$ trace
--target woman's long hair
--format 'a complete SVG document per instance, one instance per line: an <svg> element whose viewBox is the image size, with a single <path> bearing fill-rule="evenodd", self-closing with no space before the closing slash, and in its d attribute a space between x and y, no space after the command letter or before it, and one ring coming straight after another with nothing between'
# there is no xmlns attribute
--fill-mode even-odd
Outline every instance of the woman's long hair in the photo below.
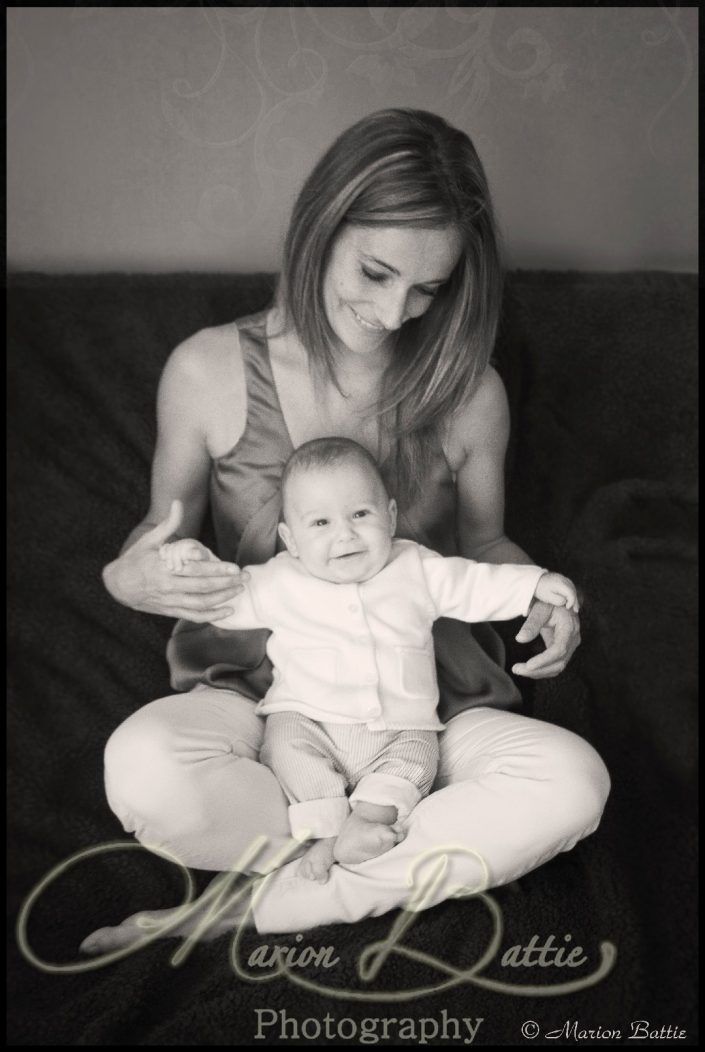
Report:
<svg viewBox="0 0 705 1052"><path fill-rule="evenodd" d="M385 109L365 117L342 133L313 168L295 203L286 239L277 296L286 329L292 326L308 352L312 367L337 385L334 364L335 335L327 319L323 296L324 277L334 241L343 223L440 229L454 225L462 235L462 254L448 282L441 287L423 316L406 321L397 332L393 357L387 369L377 405L372 408L391 437L396 453L395 485L401 505L407 507L421 487L436 439L450 415L468 396L487 365L494 346L502 294L502 274L498 238L489 191L482 164L469 137L433 113L409 109Z"/></svg>

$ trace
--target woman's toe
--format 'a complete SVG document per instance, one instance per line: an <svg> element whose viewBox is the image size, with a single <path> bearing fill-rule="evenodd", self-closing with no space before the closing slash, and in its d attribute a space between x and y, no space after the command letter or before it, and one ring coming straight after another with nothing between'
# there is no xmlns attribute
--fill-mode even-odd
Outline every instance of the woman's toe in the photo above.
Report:
<svg viewBox="0 0 705 1052"><path fill-rule="evenodd" d="M134 934L131 938L120 926L117 927L104 927L94 932L83 940L79 948L80 952L92 955L102 954L122 947L134 940Z"/></svg>

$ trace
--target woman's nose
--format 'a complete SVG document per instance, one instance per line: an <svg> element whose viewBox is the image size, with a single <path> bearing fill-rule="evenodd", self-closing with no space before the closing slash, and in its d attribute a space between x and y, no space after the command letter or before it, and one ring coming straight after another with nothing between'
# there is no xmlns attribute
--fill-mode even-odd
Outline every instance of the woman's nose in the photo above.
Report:
<svg viewBox="0 0 705 1052"><path fill-rule="evenodd" d="M386 290L378 304L377 310L380 322L389 330L399 329L406 319L408 293L403 291L394 292Z"/></svg>

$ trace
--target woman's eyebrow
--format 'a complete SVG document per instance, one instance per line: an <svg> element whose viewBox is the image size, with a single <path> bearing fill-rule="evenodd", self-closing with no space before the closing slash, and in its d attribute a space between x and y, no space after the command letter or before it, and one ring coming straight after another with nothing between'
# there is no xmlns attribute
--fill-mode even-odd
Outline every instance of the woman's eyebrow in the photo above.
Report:
<svg viewBox="0 0 705 1052"><path fill-rule="evenodd" d="M363 253L363 257L371 262L372 262L398 276L401 276L399 271L393 266L367 254ZM425 281L418 283L424 285L430 285L443 284L447 279L436 279L428 281Z"/></svg>

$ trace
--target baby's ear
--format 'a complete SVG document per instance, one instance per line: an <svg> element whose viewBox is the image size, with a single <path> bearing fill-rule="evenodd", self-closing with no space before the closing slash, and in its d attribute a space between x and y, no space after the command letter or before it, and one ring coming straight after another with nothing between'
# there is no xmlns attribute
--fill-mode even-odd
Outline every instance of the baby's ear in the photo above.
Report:
<svg viewBox="0 0 705 1052"><path fill-rule="evenodd" d="M291 531L285 522L280 522L278 525L278 531L281 538L284 542L290 554L294 557L298 557L298 551Z"/></svg>
<svg viewBox="0 0 705 1052"><path fill-rule="evenodd" d="M390 520L390 526L391 536L393 537L396 531L397 515L397 505L395 500L392 497L389 502L388 509Z"/></svg>

